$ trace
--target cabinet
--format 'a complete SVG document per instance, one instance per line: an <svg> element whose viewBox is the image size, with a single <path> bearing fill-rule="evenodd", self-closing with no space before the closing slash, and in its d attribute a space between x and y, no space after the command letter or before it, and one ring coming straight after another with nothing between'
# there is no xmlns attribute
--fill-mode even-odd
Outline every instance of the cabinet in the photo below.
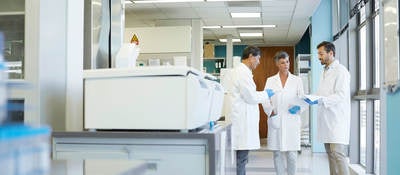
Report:
<svg viewBox="0 0 400 175"><path fill-rule="evenodd" d="M58 160L81 159L107 159L132 160L145 161L149 166L150 171L145 175L162 175L169 174L192 175L227 175L235 173L234 153L231 149L230 124L217 124L215 129L211 131L207 129L185 133L179 132L124 132L108 131L88 132L56 132L52 134L53 150L53 159Z"/></svg>
<svg viewBox="0 0 400 175"><path fill-rule="evenodd" d="M206 144L202 143L195 143L179 145L176 145L172 143L162 143L136 142L129 142L128 140L120 139L112 139L115 143L110 143L106 144L99 142L95 144L96 140L90 139L86 143L76 144L71 144L65 143L57 145L57 150L56 159L64 159L68 160L73 159L102 159L137 160L146 162L151 166L149 174L160 174L161 171L164 174L205 174L207 169L206 164L207 161L206 156Z"/></svg>
<svg viewBox="0 0 400 175"><path fill-rule="evenodd" d="M310 74L311 68L311 55L309 54L298 54L295 60L295 65L294 63L295 70L295 74L299 76L302 80L303 81L304 93L306 94L310 94L311 90L310 91L311 81L311 72ZM310 117L311 111L310 113L311 108L301 114L302 127L301 128L301 145L306 146L311 146L310 125Z"/></svg>
<svg viewBox="0 0 400 175"><path fill-rule="evenodd" d="M309 73L309 72L311 69L311 55L309 54L298 54L296 58L294 66L295 68L295 73L296 75L305 74Z"/></svg>
<svg viewBox="0 0 400 175"><path fill-rule="evenodd" d="M209 73L218 78L219 78L220 74L222 68L226 68L226 65L225 58L206 58L208 59L203 59L203 70L208 73Z"/></svg>
<svg viewBox="0 0 400 175"><path fill-rule="evenodd" d="M140 51L137 62L137 66L141 66L168 65L176 65L174 59L174 58L178 57L186 59L181 63L187 63L184 65L192 65L191 59L193 55L192 44L192 26L166 26L164 27L145 27L129 28L125 28L124 39L124 43L128 43L131 39L134 34L138 37L139 43L138 47ZM151 64L155 61L159 63Z"/></svg>

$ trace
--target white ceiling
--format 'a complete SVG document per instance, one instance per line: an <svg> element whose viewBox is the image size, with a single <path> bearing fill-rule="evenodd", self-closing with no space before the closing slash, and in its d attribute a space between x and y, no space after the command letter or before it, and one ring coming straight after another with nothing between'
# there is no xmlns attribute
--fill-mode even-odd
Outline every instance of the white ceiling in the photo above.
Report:
<svg viewBox="0 0 400 175"><path fill-rule="evenodd" d="M159 3L141 4L126 4L126 27L134 27L155 26L160 24L160 21L168 22L173 21L187 21L191 19L201 19L204 26L227 25L266 25L271 24L276 25L276 28L234 29L219 28L217 29L203 29L204 40L209 41L218 45L218 39L225 38L230 35L234 38L240 38L242 42L233 44L250 44L262 46L293 45L299 41L310 23L310 17L319 4L321 0L279 0L239 1L234 1L200 2ZM232 19L229 12L261 12L261 18L238 18ZM254 38L249 38L239 37L239 32L244 31L248 32L253 31L263 32L263 37Z"/></svg>

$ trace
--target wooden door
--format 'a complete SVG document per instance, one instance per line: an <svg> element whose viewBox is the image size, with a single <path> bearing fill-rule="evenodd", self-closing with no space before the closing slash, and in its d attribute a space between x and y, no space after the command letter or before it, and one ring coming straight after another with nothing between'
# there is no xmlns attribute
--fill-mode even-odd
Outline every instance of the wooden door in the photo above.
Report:
<svg viewBox="0 0 400 175"><path fill-rule="evenodd" d="M290 72L293 72L294 68L294 47L292 46L288 46L286 47L260 47L261 51L260 64L253 72L254 77L253 78L255 82L257 89L257 91L263 91L264 89L267 78L271 76L276 74L278 71L278 69L275 64L273 58L275 54L279 51L285 51L289 54L290 66ZM260 118L259 129L260 138L266 138L267 136L268 129L267 122L267 115L265 114L261 105L259 105L260 114Z"/></svg>

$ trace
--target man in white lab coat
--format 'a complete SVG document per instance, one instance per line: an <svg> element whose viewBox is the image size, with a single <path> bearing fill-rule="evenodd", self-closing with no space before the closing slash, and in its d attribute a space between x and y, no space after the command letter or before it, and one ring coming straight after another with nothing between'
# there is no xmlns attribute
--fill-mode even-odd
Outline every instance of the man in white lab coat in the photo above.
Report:
<svg viewBox="0 0 400 175"><path fill-rule="evenodd" d="M300 145L301 127L301 118L300 113L307 109L307 104L302 100L304 93L302 79L299 77L290 73L289 70L290 65L289 56L286 52L280 51L275 54L274 59L275 63L279 70L277 74L268 78L266 82L265 89L272 89L275 94L271 99L273 110L272 114L268 114L268 109L264 109L269 116L268 121L268 137L267 148L273 151L274 164L277 175L285 175L285 165L284 158L286 155L287 165L287 171L288 175L296 175L296 170L297 152L301 149Z"/></svg>
<svg viewBox="0 0 400 175"><path fill-rule="evenodd" d="M350 101L350 75L347 69L336 60L335 59L335 47L333 43L325 41L317 45L318 53L318 57L322 65L325 66L316 96L317 95L321 97L318 101L318 114L317 118L318 136L318 140L325 144L325 149L328 155L330 171L330 175L349 175L349 170L347 156L347 152L350 134L351 106Z"/></svg>
<svg viewBox="0 0 400 175"><path fill-rule="evenodd" d="M260 149L259 130L259 109L258 104L265 103L269 100L268 94L263 91L256 91L256 86L253 77L252 71L258 66L261 52L259 48L253 46L249 46L244 49L242 56L242 62L232 70L224 78L224 87L227 92L227 95L230 100L230 105L225 116L230 119L232 123L232 146L236 153L237 175L246 175L245 167L248 161L248 156L249 150Z"/></svg>

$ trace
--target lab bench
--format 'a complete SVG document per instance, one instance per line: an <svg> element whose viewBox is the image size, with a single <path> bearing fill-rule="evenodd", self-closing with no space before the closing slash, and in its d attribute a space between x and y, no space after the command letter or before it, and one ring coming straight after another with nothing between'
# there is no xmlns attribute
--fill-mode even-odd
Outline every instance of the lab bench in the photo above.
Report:
<svg viewBox="0 0 400 175"><path fill-rule="evenodd" d="M171 131L99 131L91 132L87 131L79 132L53 132L52 137L52 159L57 160L84 159L102 159L135 160L147 162L148 170L145 175L164 175L168 174L193 175L224 175L235 174L235 154L231 148L231 127L230 123L218 122L212 130L207 128L194 131L185 132Z"/></svg>

